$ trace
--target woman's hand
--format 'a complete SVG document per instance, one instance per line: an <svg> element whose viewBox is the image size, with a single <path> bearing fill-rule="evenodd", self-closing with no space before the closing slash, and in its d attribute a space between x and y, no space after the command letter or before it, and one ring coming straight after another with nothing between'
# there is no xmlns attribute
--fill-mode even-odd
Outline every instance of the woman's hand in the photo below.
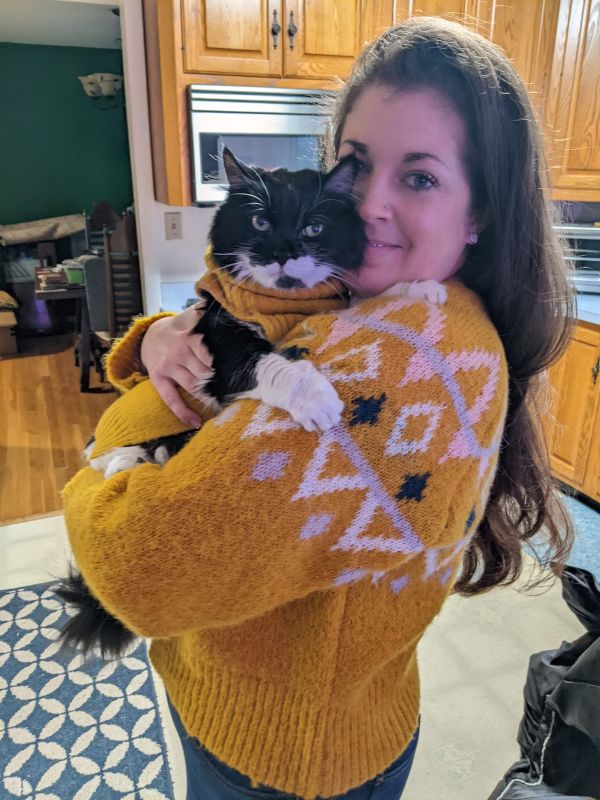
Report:
<svg viewBox="0 0 600 800"><path fill-rule="evenodd" d="M192 410L187 407L178 392L177 387L181 387L191 394L197 394L197 386L200 379L205 380L212 375L212 358L208 350L203 344L201 335L189 335L202 313L202 304L197 304L174 316L161 318L150 326L142 339L141 352L141 359L155 388L168 407L181 421L194 427L201 426L201 420Z"/></svg>

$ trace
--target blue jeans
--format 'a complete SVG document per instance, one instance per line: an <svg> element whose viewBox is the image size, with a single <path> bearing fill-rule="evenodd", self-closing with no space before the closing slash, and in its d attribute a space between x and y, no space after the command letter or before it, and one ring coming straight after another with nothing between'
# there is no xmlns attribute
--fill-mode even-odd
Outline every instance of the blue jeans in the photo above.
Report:
<svg viewBox="0 0 600 800"><path fill-rule="evenodd" d="M302 800L296 796L262 785L253 789L249 778L221 761L204 747L198 740L188 735L176 711L170 703L173 720L182 743L186 766L187 780L187 800ZM412 766L419 735L418 727L411 741L399 758L395 761L383 772L359 786L328 800L399 800L405 787Z"/></svg>

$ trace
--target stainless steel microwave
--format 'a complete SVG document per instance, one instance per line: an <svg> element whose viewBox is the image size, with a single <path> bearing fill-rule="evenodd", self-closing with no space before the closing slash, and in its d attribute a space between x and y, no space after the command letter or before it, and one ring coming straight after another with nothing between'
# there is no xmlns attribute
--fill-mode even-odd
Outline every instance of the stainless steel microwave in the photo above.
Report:
<svg viewBox="0 0 600 800"><path fill-rule="evenodd" d="M570 276L578 292L585 293L600 294L600 228L592 225L570 223L555 225L555 229L566 241L568 248L567 260L573 269Z"/></svg>
<svg viewBox="0 0 600 800"><path fill-rule="evenodd" d="M267 168L284 167L294 171L304 168L321 168L323 156L323 138L326 134L329 119L327 103L333 96L332 92L320 90L204 85L191 85L188 89L188 104L190 117L192 169L192 193L194 204L211 205L224 201L228 188L222 157L225 144L240 159L246 163Z"/></svg>

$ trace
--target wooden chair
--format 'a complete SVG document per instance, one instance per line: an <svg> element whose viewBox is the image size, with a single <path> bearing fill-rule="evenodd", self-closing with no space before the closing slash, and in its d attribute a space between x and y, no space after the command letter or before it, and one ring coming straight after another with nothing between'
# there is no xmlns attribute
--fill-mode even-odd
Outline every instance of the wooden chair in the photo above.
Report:
<svg viewBox="0 0 600 800"><path fill-rule="evenodd" d="M91 215L85 215L86 250L101 255L104 251L104 241L103 237L104 227L111 231L119 224L121 217L112 207L107 201L101 201L93 207Z"/></svg>
<svg viewBox="0 0 600 800"><path fill-rule="evenodd" d="M108 291L109 331L111 339L123 334L133 318L143 312L139 257L137 250L137 242L134 216L127 212L115 226L113 230L104 229L104 257L106 281Z"/></svg>
<svg viewBox="0 0 600 800"><path fill-rule="evenodd" d="M104 382L103 358L109 350L114 339L123 334L128 327L133 317L143 312L139 258L134 214L126 213L121 217L117 215L111 219L111 228L103 224L101 243L92 252L89 259L85 259L84 268L89 326L89 353L102 382ZM89 376L90 358L81 360L82 387L89 387ZM90 219L90 232L98 222L93 213Z"/></svg>

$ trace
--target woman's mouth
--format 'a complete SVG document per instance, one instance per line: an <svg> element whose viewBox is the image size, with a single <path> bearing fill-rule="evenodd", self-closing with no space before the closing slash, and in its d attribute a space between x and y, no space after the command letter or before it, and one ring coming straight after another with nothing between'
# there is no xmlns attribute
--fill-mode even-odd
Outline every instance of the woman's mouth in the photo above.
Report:
<svg viewBox="0 0 600 800"><path fill-rule="evenodd" d="M372 248L398 248L401 246L386 242L368 240L367 245Z"/></svg>

